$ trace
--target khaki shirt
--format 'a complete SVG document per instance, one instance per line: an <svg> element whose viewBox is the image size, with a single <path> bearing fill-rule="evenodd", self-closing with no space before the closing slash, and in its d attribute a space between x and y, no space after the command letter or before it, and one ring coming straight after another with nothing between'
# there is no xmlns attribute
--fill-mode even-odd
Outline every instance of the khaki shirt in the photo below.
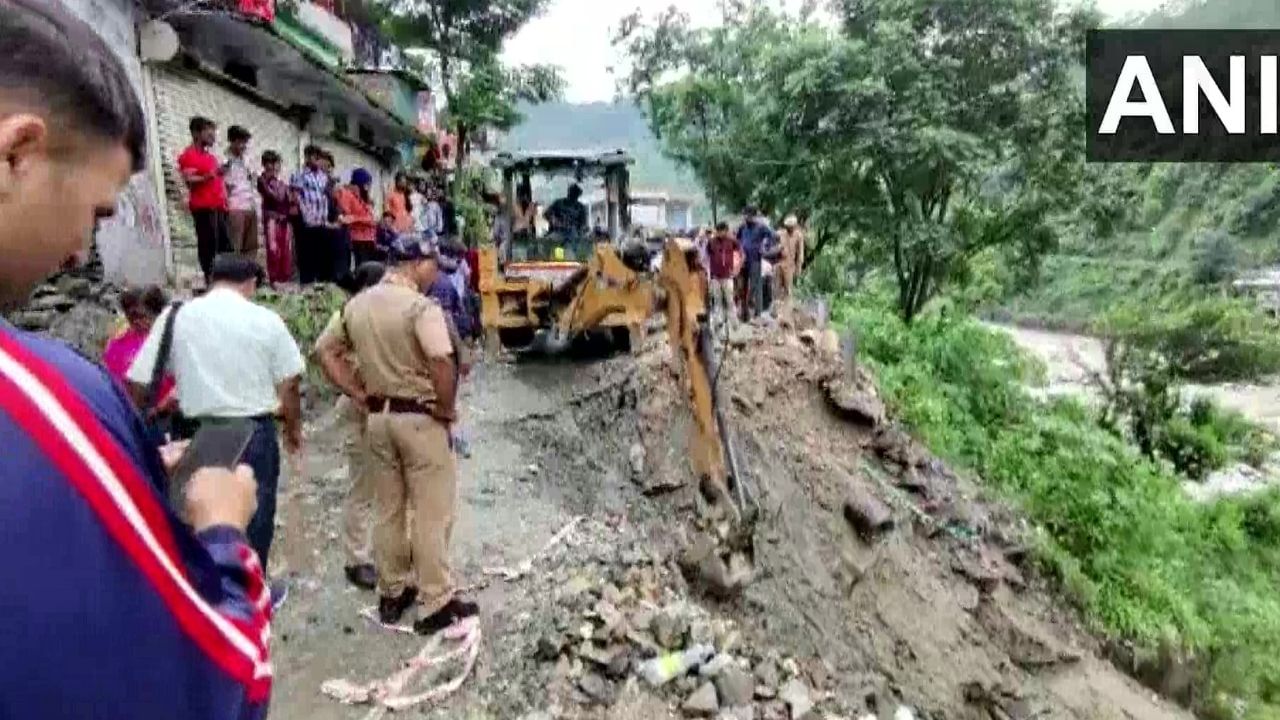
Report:
<svg viewBox="0 0 1280 720"><path fill-rule="evenodd" d="M368 393L373 396L420 401L429 404L437 398L426 365L429 358L444 358L454 355L454 347L444 312L435 301L394 278L390 278L356 295L347 303L338 322L325 329L334 331L326 338L323 334L318 343L333 342L350 349Z"/></svg>
<svg viewBox="0 0 1280 720"><path fill-rule="evenodd" d="M781 241L782 259L785 264L794 269L798 269L803 265L804 249L804 235L800 229L791 230L784 228L779 234Z"/></svg>

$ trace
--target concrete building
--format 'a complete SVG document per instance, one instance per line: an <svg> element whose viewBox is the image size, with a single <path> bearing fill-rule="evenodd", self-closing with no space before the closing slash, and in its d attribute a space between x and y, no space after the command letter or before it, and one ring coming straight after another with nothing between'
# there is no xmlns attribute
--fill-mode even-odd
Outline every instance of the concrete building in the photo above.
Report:
<svg viewBox="0 0 1280 720"><path fill-rule="evenodd" d="M632 227L656 230L683 230L693 227L692 200L659 191L631 191L630 196L630 217ZM593 226L603 224L606 204L602 193L594 192L587 198Z"/></svg>
<svg viewBox="0 0 1280 720"><path fill-rule="evenodd" d="M116 218L102 225L95 240L108 278L128 283L156 282L197 273L194 233L186 206L186 190L175 165L177 155L189 144L188 121L197 114L215 120L223 133L230 124L242 125L252 132L251 164L256 166L262 150L279 152L289 173L300 164L302 147L314 142L333 152L339 173L345 177L355 167L365 167L375 175L377 200L397 169L408 166L422 137L416 126L422 109L413 101L427 89L407 74L383 72L389 49L372 30L358 26L307 0L277 5L274 0L230 0L228 10L211 11L182 0L54 0L64 2L100 32L125 63L143 101L149 122L149 170L133 178Z"/></svg>

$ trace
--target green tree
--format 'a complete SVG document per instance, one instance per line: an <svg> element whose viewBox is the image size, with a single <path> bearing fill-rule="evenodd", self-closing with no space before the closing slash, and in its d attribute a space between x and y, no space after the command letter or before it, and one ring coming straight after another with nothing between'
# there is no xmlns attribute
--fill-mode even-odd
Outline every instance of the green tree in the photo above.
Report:
<svg viewBox="0 0 1280 720"><path fill-rule="evenodd" d="M560 97L564 84L558 68L545 65L532 65L513 68L503 66L499 58L503 43L527 23L546 9L550 0L378 0L383 25L397 41L408 49L429 51L437 64L447 106L447 121L458 137L458 161L462 163L469 151L470 139L477 128L490 127L506 130L520 121L516 107L519 102L542 102Z"/></svg>
<svg viewBox="0 0 1280 720"><path fill-rule="evenodd" d="M672 155L687 162L714 193L732 202L753 200L770 212L807 212L820 249L828 240L855 244L857 252L893 270L901 316L909 322L949 282L966 277L970 259L993 250L1030 273L1056 240L1055 220L1071 206L1081 172L1080 102L1072 75L1089 15L1059 13L1053 0L845 0L834 4L841 28L835 31L807 18L780 14L761 2L734 2L726 10L722 27L690 30L684 17L673 9L648 26L631 19L618 37L633 64L623 87L634 95Z"/></svg>

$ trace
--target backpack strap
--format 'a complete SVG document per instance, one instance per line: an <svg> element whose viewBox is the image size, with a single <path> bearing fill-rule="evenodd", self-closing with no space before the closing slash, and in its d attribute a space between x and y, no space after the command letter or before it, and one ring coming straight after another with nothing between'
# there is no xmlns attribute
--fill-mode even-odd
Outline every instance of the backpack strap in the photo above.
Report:
<svg viewBox="0 0 1280 720"><path fill-rule="evenodd" d="M170 361L175 323L182 302L178 301L171 304L162 333L156 359L144 399L143 407L148 411L154 410L159 397L159 390L166 374Z"/></svg>

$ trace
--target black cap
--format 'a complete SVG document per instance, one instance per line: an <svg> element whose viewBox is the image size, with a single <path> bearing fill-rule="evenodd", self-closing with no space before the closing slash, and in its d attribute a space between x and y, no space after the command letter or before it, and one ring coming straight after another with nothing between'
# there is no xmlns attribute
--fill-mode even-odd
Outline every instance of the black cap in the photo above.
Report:
<svg viewBox="0 0 1280 720"><path fill-rule="evenodd" d="M255 261L242 255L231 253L223 253L215 257L210 270L210 282L219 282L242 283L251 280L256 280L260 285L266 282L266 276L261 266Z"/></svg>
<svg viewBox="0 0 1280 720"><path fill-rule="evenodd" d="M427 259L438 259L438 255L435 249L418 240L416 236L408 236L402 235L392 242L388 250L388 258L389 262L398 264L412 262Z"/></svg>

